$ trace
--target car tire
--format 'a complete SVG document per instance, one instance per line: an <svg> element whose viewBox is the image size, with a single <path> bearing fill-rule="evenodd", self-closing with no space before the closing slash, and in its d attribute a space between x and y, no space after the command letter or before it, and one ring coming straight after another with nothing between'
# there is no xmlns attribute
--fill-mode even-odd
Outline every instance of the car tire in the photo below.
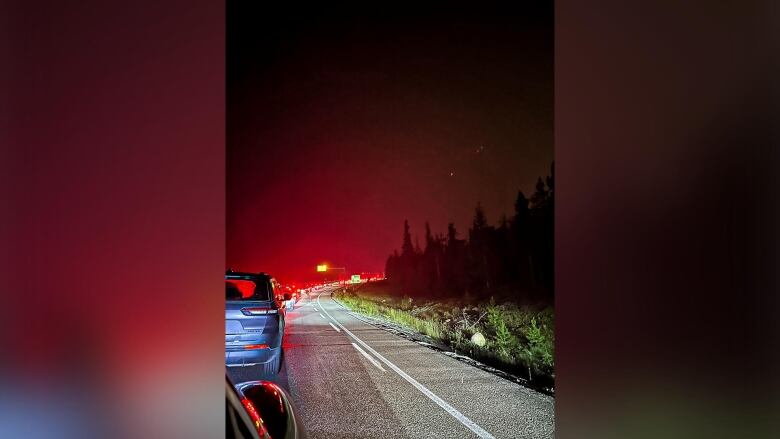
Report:
<svg viewBox="0 0 780 439"><path fill-rule="evenodd" d="M280 321L280 326L279 345L275 348L271 348L274 353L274 359L260 366L260 373L263 378L270 378L276 376L280 372L283 353L283 347L284 330L285 322L283 317Z"/></svg>
<svg viewBox="0 0 780 439"><path fill-rule="evenodd" d="M266 377L270 377L274 376L278 374L280 370L282 357L282 349L283 348L279 347L274 349L276 352L273 360L266 363L262 365L262 375Z"/></svg>

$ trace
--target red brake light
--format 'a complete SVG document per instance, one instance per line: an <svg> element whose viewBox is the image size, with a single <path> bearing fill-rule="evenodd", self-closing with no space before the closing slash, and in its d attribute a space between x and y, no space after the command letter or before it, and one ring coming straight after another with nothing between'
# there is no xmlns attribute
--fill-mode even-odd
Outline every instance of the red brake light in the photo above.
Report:
<svg viewBox="0 0 780 439"><path fill-rule="evenodd" d="M266 344L254 344L250 345L245 345L244 348L246 350L265 349L267 349L270 347Z"/></svg>

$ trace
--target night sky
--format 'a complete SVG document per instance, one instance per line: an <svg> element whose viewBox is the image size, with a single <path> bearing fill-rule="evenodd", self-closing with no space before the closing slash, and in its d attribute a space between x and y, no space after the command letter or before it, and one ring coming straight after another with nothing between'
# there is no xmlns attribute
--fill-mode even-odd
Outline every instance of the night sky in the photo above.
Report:
<svg viewBox="0 0 780 439"><path fill-rule="evenodd" d="M460 237L465 237L476 205L480 201L491 224L496 224L501 214L511 215L518 189L531 194L538 176L547 175L553 158L553 50L552 6L499 9L427 10L410 14L358 15L341 11L311 11L251 10L236 2L228 5L227 122L227 265L241 270L266 271L284 279L309 277L320 262L347 267L349 272L382 271L388 254L401 245L403 219L409 219L412 234L424 245L424 221L429 221L434 233L444 233L448 222L454 222Z"/></svg>

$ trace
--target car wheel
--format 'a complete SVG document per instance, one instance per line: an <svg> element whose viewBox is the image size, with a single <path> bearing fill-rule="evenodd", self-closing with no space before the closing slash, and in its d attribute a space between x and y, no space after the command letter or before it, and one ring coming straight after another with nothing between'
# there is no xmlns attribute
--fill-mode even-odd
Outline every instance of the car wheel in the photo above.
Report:
<svg viewBox="0 0 780 439"><path fill-rule="evenodd" d="M282 348L281 347L273 349L276 351L273 360L266 363L262 365L262 374L267 377L274 376L278 374L280 370L282 353Z"/></svg>

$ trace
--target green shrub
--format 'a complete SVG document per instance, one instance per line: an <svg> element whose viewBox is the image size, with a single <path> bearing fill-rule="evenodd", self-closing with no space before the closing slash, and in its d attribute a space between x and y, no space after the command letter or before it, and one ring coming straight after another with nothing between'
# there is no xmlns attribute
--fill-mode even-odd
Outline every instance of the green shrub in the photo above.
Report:
<svg viewBox="0 0 780 439"><path fill-rule="evenodd" d="M554 313L551 307L541 310L509 304L497 305L493 299L487 304L477 307L458 301L444 303L432 302L416 303L407 296L401 297L379 294L373 295L351 291L337 294L336 298L353 310L370 316L382 317L437 340L446 342L454 349L499 368L515 370L520 366L527 371L530 379L532 374L554 375ZM482 332L488 343L483 347L475 346L470 340L474 332Z"/></svg>
<svg viewBox="0 0 780 439"><path fill-rule="evenodd" d="M511 360L513 352L517 350L518 344L518 339L510 331L507 325L504 313L500 307L496 306L491 298L491 304L487 309L487 324L488 334L491 336L490 343L494 348L499 357L506 361Z"/></svg>
<svg viewBox="0 0 780 439"><path fill-rule="evenodd" d="M546 368L553 368L553 350L554 346L553 341L549 334L544 331L542 327L538 326L535 318L531 318L531 326L527 329L526 336L528 340L529 350L533 358L535 363L539 363Z"/></svg>

